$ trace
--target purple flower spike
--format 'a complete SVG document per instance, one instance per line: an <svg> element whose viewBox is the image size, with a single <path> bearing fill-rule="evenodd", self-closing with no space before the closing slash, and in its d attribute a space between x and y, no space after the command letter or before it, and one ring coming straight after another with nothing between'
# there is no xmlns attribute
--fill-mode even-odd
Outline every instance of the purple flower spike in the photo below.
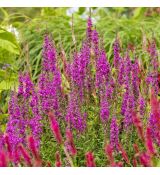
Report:
<svg viewBox="0 0 160 175"><path fill-rule="evenodd" d="M119 137L119 129L117 124L116 117L113 117L111 121L110 130L110 143L112 147L113 148L117 150L118 149Z"/></svg>

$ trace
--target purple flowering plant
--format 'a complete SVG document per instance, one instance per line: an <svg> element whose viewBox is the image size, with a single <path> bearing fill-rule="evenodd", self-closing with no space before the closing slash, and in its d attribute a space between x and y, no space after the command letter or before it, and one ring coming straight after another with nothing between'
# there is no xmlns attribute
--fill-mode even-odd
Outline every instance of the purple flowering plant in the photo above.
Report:
<svg viewBox="0 0 160 175"><path fill-rule="evenodd" d="M158 68L159 64L155 41L153 40L149 45L148 54L151 60L151 67L147 73L143 76L141 72L143 68L139 61L138 57L134 58L131 50L124 51L121 47L120 38L116 36L113 46L113 57L111 61L107 57L107 52L104 50L102 41L98 32L92 24L90 16L87 21L86 34L80 49L75 49L69 61L61 59L52 38L49 34L45 34L42 53L42 67L37 82L32 81L32 75L28 72L19 72L19 84L18 89L11 92L8 108L8 119L5 132L0 134L0 166L101 166L155 166L160 155L160 103L157 96L159 91L158 76Z"/></svg>

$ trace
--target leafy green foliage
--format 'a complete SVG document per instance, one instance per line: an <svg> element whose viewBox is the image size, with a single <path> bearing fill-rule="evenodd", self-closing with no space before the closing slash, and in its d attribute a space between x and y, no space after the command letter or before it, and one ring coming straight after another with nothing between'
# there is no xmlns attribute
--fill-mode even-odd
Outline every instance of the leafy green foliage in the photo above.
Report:
<svg viewBox="0 0 160 175"><path fill-rule="evenodd" d="M66 15L69 8L42 8L40 13L32 19L30 18L24 18L24 22L19 24L17 28L22 46L24 48L22 53L23 53L19 59L20 66L23 71L27 63L28 68L31 72L34 80L36 80L38 75L40 71L42 54L42 48L41 44L43 41L43 37L46 32L52 34L58 51L58 56L63 48L66 53L68 59L72 59L70 56L71 53L80 48L82 40L85 34L86 18L90 13L85 8L81 8L76 12L74 14L73 19ZM92 16L94 20L94 24L101 35L105 43L104 47L108 54L109 59L112 59L112 44L117 34L123 44L124 54L128 45L128 44L132 44L136 49L136 54L140 55L144 60L143 55L142 46L146 44L141 41L147 42L147 39L153 36L158 39L160 35L159 30L159 16L152 17L144 16L148 9L149 8L92 8ZM18 19L12 23L14 24L17 23ZM157 40L158 47L160 44L158 40ZM152 29L155 29L153 34ZM76 42L76 47L74 43L74 42ZM26 46L29 48L26 50ZM30 52L26 51L29 50Z"/></svg>
<svg viewBox="0 0 160 175"><path fill-rule="evenodd" d="M19 55L20 53L20 48L14 35L10 32L9 32L2 28L0 28L0 52L1 50L0 59L0 63L5 63L6 65L6 63L10 64L14 62L15 60L16 59L12 56L9 56L9 55L13 54L11 55ZM7 57L8 55L9 57Z"/></svg>
<svg viewBox="0 0 160 175"><path fill-rule="evenodd" d="M14 34L10 32L9 32L3 28L0 28L0 95L1 99L0 106L1 113L0 114L0 120L5 118L2 116L6 116L7 110L7 106L8 101L7 98L9 93L11 89L14 89L17 85L17 73L16 59L20 53L20 47L16 38ZM0 127L4 128L5 124ZM2 121L1 123L3 123Z"/></svg>

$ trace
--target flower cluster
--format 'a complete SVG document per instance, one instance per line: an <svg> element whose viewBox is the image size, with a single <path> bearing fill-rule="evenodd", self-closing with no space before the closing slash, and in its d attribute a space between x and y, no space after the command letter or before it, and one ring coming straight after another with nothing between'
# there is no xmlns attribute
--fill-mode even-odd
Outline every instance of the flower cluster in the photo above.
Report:
<svg viewBox="0 0 160 175"><path fill-rule="evenodd" d="M113 117L111 122L110 129L110 145L113 147L111 148L118 149L119 137L119 129L117 124L116 117Z"/></svg>

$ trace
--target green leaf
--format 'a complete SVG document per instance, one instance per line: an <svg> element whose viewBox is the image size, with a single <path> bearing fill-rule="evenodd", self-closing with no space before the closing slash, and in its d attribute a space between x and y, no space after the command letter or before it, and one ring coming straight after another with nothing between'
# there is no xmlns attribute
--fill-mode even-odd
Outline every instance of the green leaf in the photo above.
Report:
<svg viewBox="0 0 160 175"><path fill-rule="evenodd" d="M136 19L141 17L144 16L145 8L143 7L138 7L140 8L136 8L134 12L133 18L137 18Z"/></svg>
<svg viewBox="0 0 160 175"><path fill-rule="evenodd" d="M4 90L8 90L12 89L12 90L17 86L17 82L13 81L6 81L4 80L0 82L0 93Z"/></svg>
<svg viewBox="0 0 160 175"><path fill-rule="evenodd" d="M84 7L80 7L79 10L79 12L77 12L81 15L85 12L86 8Z"/></svg>
<svg viewBox="0 0 160 175"><path fill-rule="evenodd" d="M4 18L8 18L8 16L9 16L7 12L4 8L0 8L0 12L3 14Z"/></svg>
<svg viewBox="0 0 160 175"><path fill-rule="evenodd" d="M2 121L6 118L7 118L9 114L0 114L0 120Z"/></svg>
<svg viewBox="0 0 160 175"><path fill-rule="evenodd" d="M0 63L9 63L9 64L15 61L12 59L14 59L13 54L18 55L20 54L20 48L17 42L15 37L12 33L7 31L4 29L0 28L0 48L1 54L0 59ZM4 54L2 53L6 54L6 52L10 54L12 54L12 56L6 59L6 57L2 55Z"/></svg>
<svg viewBox="0 0 160 175"><path fill-rule="evenodd" d="M159 159L156 166L159 167L160 167L160 161Z"/></svg>
<svg viewBox="0 0 160 175"><path fill-rule="evenodd" d="M4 124L5 125L1 125L1 131L4 132L5 132L6 128L6 125Z"/></svg>
<svg viewBox="0 0 160 175"><path fill-rule="evenodd" d="M18 79L17 74L18 73L13 73L12 70L8 69L6 70L0 70L0 81L4 81L2 80L9 81L17 81L17 77Z"/></svg>

